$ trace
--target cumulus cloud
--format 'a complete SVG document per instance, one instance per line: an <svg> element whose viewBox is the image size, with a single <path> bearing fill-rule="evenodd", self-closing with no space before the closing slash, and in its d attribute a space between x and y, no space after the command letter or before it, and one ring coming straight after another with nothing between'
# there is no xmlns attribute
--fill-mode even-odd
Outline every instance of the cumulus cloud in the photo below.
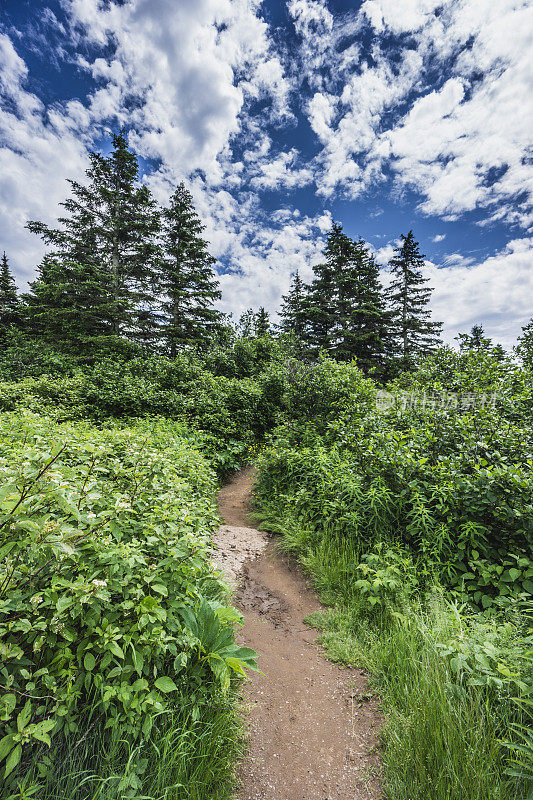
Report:
<svg viewBox="0 0 533 800"><path fill-rule="evenodd" d="M436 0L365 0L359 11L333 19L322 0L294 0L288 5L295 19L305 57L309 52L313 70L322 77L310 83L318 88L307 107L308 120L322 146L316 162L322 167L317 179L322 192L329 196L340 189L355 198L393 173L396 187L413 189L421 197L420 210L454 220L460 213L479 208L486 209L487 219L515 222L527 229L532 221L533 164L529 154L533 145L533 114L524 99L532 95L533 77L529 55L533 44L533 8L521 0L462 0L444 5ZM339 47L346 30L370 30L373 45L365 56L357 46Z"/></svg>
<svg viewBox="0 0 533 800"><path fill-rule="evenodd" d="M313 174L312 170L306 167L298 167L298 152L295 147L288 152L280 153L277 157L265 163L260 164L260 174L251 180L251 184L254 188L263 189L279 190L283 188L295 188L304 186L310 183L313 179Z"/></svg>
<svg viewBox="0 0 533 800"><path fill-rule="evenodd" d="M81 105L74 100L63 109L53 107L49 110L48 121L44 122L45 108L41 100L26 88L27 66L17 53L9 37L3 33L0 37L0 83L4 101L0 106L0 213L1 247L8 253L11 265L22 285L34 275L35 268L42 257L44 250L39 240L24 229L28 219L41 219L50 223L56 219L60 211L59 203L65 198L65 176L80 180L88 164L86 145L88 141L86 134L87 114Z"/></svg>
<svg viewBox="0 0 533 800"><path fill-rule="evenodd" d="M115 120L132 128L131 142L142 155L162 160L167 168L182 176L200 168L212 183L220 182L224 175L223 165L230 141L246 126L246 112L250 101L265 101L268 105L268 120L290 117L289 99L291 87L280 58L271 42L268 26L259 14L260 0L142 0L103 7L99 0L74 0L68 7L73 35L96 45L111 47L112 55L80 59L80 63L101 85L90 97L90 110L96 122Z"/></svg>
<svg viewBox="0 0 533 800"><path fill-rule="evenodd" d="M533 256L533 237L524 237L512 240L501 251L483 261L466 266L460 263L442 269L428 263L426 272L434 289L432 307L435 318L445 321L444 337L450 344L458 332L468 332L474 324L482 323L488 336L510 349L514 344L522 328L532 316L531 299L533 295L533 271L531 267Z"/></svg>
<svg viewBox="0 0 533 800"><path fill-rule="evenodd" d="M21 281L30 277L42 254L41 244L23 228L29 218L53 221L68 190L65 178L83 179L88 151L120 125L127 125L130 143L147 161L144 179L162 203L179 180L188 181L213 251L223 264L224 308L239 313L250 305L265 305L273 312L296 267L309 279L332 219L321 203L360 198L376 190L401 203L414 192L420 213L456 221L475 209L477 225L515 226L510 243L480 263L459 252L449 252L441 265L427 264L434 286L435 317L446 320L450 332L482 320L487 332L507 343L525 321L531 239L533 176L531 109L524 100L531 94L532 8L523 0L459 0L443 4L441 0L365 0L359 8L340 13L329 0L286 0L291 40L282 44L280 32L269 27L261 0L135 0L124 3L95 0L61 0L61 21L50 12L42 17L53 31L50 60L76 66L91 83L86 94L54 103L38 92L22 56L24 45L46 48L46 38L38 25L32 39L6 28L0 34L0 208L1 240ZM298 212L291 203L291 192L307 190L312 210ZM282 189L281 207L267 212L262 196ZM389 262L396 241L375 251L380 264ZM446 234L436 234L432 242L441 243Z"/></svg>

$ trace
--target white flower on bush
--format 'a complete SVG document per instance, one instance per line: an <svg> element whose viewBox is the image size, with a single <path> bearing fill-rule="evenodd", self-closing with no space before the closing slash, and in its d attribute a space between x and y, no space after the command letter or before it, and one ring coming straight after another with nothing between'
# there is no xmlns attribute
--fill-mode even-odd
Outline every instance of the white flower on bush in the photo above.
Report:
<svg viewBox="0 0 533 800"><path fill-rule="evenodd" d="M30 602L33 606L37 606L41 603L43 599L42 595L37 594L30 598Z"/></svg>
<svg viewBox="0 0 533 800"><path fill-rule="evenodd" d="M107 580L100 580L94 579L96 580L92 580L92 585L94 588L96 590L107 587Z"/></svg>

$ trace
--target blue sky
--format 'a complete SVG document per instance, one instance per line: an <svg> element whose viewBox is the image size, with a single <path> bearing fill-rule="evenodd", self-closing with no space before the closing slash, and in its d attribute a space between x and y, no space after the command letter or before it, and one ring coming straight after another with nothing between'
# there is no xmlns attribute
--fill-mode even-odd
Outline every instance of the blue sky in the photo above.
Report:
<svg viewBox="0 0 533 800"><path fill-rule="evenodd" d="M332 219L341 222L348 234L363 238L374 248L387 283L386 265L399 234L413 229L427 258L426 271L433 286L433 315L444 322L447 342L476 323L509 347L533 312L532 161L533 8L520 0L266 0L3 0L0 15L0 249L5 249L21 286L30 280L43 253L42 244L23 228L27 219L53 221L68 190L66 178L82 179L90 149L107 148L111 131L125 125L131 145L141 157L144 179L162 203L179 180L188 182L220 267L224 309L239 315L246 307L264 305L274 312L295 268L310 280Z"/></svg>

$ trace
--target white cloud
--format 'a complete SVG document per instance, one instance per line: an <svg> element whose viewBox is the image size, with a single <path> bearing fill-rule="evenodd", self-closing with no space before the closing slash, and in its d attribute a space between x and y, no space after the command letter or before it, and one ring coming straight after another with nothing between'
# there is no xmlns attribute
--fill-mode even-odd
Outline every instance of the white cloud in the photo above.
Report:
<svg viewBox="0 0 533 800"><path fill-rule="evenodd" d="M367 16L374 29L381 32L386 28L397 34L407 32L416 31L425 25L430 17L441 4L441 0L402 0L401 5L395 0L365 0L361 7L361 12Z"/></svg>
<svg viewBox="0 0 533 800"><path fill-rule="evenodd" d="M284 67L270 40L268 25L259 15L260 0L141 0L103 8L98 0L75 0L67 7L73 28L81 39L101 45L113 42L113 56L79 60L81 65L104 84L91 96L90 109L96 122L114 119L135 129L130 141L142 155L163 160L166 168L181 176L200 168L212 183L220 182L224 174L223 165L231 139L245 128L247 102L265 98L269 110L264 121L292 116L289 109L290 83L284 73Z"/></svg>
<svg viewBox="0 0 533 800"><path fill-rule="evenodd" d="M426 274L434 288L431 304L435 318L445 322L444 335L447 342L451 343L458 332L468 332L474 324L483 323L486 334L509 349L513 346L521 329L532 316L533 274L531 267L533 256L533 238L513 239L501 252L480 262L469 266L457 265L440 269L428 264Z"/></svg>
<svg viewBox="0 0 533 800"><path fill-rule="evenodd" d="M0 106L0 213L1 249L5 250L18 280L22 285L34 276L35 269L42 257L44 249L39 239L25 230L25 225L29 219L40 219L51 224L60 213L59 203L65 198L66 187L65 176L82 180L84 169L88 166L85 129L87 120L86 113L81 105L74 100L64 110L54 107L50 109L47 123L45 109L40 99L26 89L27 67L17 53L9 37L0 34L0 74L4 96L10 100Z"/></svg>
<svg viewBox="0 0 533 800"><path fill-rule="evenodd" d="M290 210L285 210L286 223L279 227L264 225L259 232L254 232L254 226L251 222L235 234L228 243L229 250L225 254L236 267L236 271L220 275L220 282L223 295L221 307L224 311L233 312L237 318L249 307L265 307L275 320L279 309L281 296L288 292L294 271L298 270L304 282L310 281L313 276L312 266L320 262L324 241L324 235L331 225L331 215L327 212L312 218L308 217L299 218Z"/></svg>
<svg viewBox="0 0 533 800"><path fill-rule="evenodd" d="M533 46L533 6L520 0L460 0L445 5L438 0L366 0L359 11L333 18L321 0L293 0L289 5L302 39L303 58L310 57L311 68L301 72L316 90L307 108L309 122L323 147L316 161L320 191L329 196L340 189L355 198L384 178L393 169L397 188L413 188L421 197L421 210L453 219L464 212L478 208L486 209L487 218L517 223L526 229L533 223L531 196L533 192L533 166L529 155L533 144L533 107L525 101L533 92L533 68L529 55ZM361 30L366 25L374 35L370 62L356 46L346 48L337 46L347 31ZM398 38L396 48L386 36L410 33L408 44ZM309 70L321 77L310 78Z"/></svg>
<svg viewBox="0 0 533 800"><path fill-rule="evenodd" d="M476 260L470 257L466 257L459 253L453 253L445 256L444 259L444 266L468 266Z"/></svg>
<svg viewBox="0 0 533 800"><path fill-rule="evenodd" d="M432 240L434 243L438 243L442 241L446 238L446 234L436 234L432 239Z"/></svg>
<svg viewBox="0 0 533 800"><path fill-rule="evenodd" d="M102 4L97 0L70 0L63 5L69 19L71 42L80 54L102 46L109 54L78 57L78 63L98 83L84 104L78 100L47 106L24 85L29 71L7 35L0 36L0 89L8 101L0 111L0 191L0 222L3 244L21 283L31 277L44 250L38 239L24 229L29 218L53 222L59 214L58 204L68 193L67 178L82 179L89 149L95 139L105 135L107 125L125 124L134 129L129 141L141 155L161 161L161 166L150 179L164 198L174 184L200 169L205 177L204 189L224 183L229 189L240 188L247 169L273 183L276 169L267 162L271 142L264 129L267 122L290 118L289 101L291 86L270 38L268 26L260 15L260 0L137 0L124 4ZM232 159L230 145L237 134L249 139L248 160L243 164ZM292 173L289 163L284 171L280 163L280 176L290 187L310 179L307 170ZM256 99L267 104L258 120L249 117L248 104ZM225 238L219 228L217 238ZM218 211L208 213L216 219Z"/></svg>
<svg viewBox="0 0 533 800"><path fill-rule="evenodd" d="M304 186L310 183L313 179L313 173L309 168L303 167L298 167L298 151L293 147L290 151L284 153L280 153L277 158L260 164L260 174L251 180L251 184L254 188L263 189L279 190L283 188L295 188Z"/></svg>

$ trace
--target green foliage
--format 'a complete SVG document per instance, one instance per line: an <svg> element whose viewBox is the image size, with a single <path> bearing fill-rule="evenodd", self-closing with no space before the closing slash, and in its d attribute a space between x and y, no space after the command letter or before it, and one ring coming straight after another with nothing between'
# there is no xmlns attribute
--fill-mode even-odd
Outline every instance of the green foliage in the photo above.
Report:
<svg viewBox="0 0 533 800"><path fill-rule="evenodd" d="M0 265L0 339L3 341L12 327L19 326L21 321L20 303L15 282L10 270L6 254L4 251Z"/></svg>
<svg viewBox="0 0 533 800"><path fill-rule="evenodd" d="M513 693L531 683L531 673L524 657L522 621L516 614L514 619L496 622L463 615L438 595L431 597L425 608L412 601L407 614L398 621L366 616L359 605L314 615L309 621L323 631L321 639L331 657L346 664L355 664L371 672L373 684L381 695L387 714L384 733L385 796L399 800L462 800L465 796L474 800L524 800L527 782L508 775L507 748L501 740L503 732L512 730L513 725L526 726L527 719L513 701Z"/></svg>
<svg viewBox="0 0 533 800"><path fill-rule="evenodd" d="M526 369L533 370L533 317L522 329L515 351Z"/></svg>
<svg viewBox="0 0 533 800"><path fill-rule="evenodd" d="M389 711L384 758L387 796L399 800L488 800L522 800L531 783L530 701L532 686L530 623L522 612L533 598L533 443L531 435L531 383L529 373L486 348L455 353L444 347L422 363L417 372L400 376L389 388L397 406L384 411L374 409L374 388L347 368L325 362L317 384L301 367L293 385L303 387L292 401L288 383L283 419L261 457L255 493L258 518L266 528L283 535L282 546L297 554L334 612L313 621L325 627L324 643L333 659L366 667L373 675Z"/></svg>
<svg viewBox="0 0 533 800"><path fill-rule="evenodd" d="M163 313L161 317L159 334L165 342L165 350L173 357L184 347L194 345L205 348L214 338L221 323L221 314L211 305L221 297L213 267L216 261L208 252L208 246L201 236L204 228L194 209L190 193L181 182L172 195L168 206L162 210L162 239L163 253L158 274L158 286L163 298L161 302Z"/></svg>
<svg viewBox="0 0 533 800"><path fill-rule="evenodd" d="M56 377L44 375L15 383L9 382L0 383L0 410L13 411L18 408L28 408L50 414L59 420L87 419L102 421L111 418L129 419L145 416L158 416L186 422L205 433L197 440L221 473L236 467L245 460L250 447L272 427L281 402L279 380L266 376L257 381L217 376L203 369L200 362L183 355L173 360L163 358L119 360L104 359L89 368L79 369L73 374Z"/></svg>
<svg viewBox="0 0 533 800"><path fill-rule="evenodd" d="M209 352L202 355L202 363L207 370L216 376L231 378L257 378L273 364L282 365L285 361L287 355L283 346L279 340L267 336L263 337L236 338L229 343L211 348Z"/></svg>
<svg viewBox="0 0 533 800"><path fill-rule="evenodd" d="M305 337L307 332L307 322L305 306L305 288L298 271L294 275L290 289L287 295L282 296L282 303L280 311L280 330L293 339L295 352L298 356L303 354Z"/></svg>
<svg viewBox="0 0 533 800"><path fill-rule="evenodd" d="M40 266L37 280L31 284L31 292L25 298L25 312L33 332L69 352L84 354L100 347L120 346L121 339L136 339L150 345L152 322L152 290L159 254L156 238L159 230L158 211L147 187L138 183L138 159L128 148L125 135L120 133L113 136L113 149L107 157L94 152L89 155L91 164L87 172L88 184L71 181L73 195L63 203L67 215L58 220L59 227L54 229L41 222L30 222L27 227L52 247Z"/></svg>
<svg viewBox="0 0 533 800"><path fill-rule="evenodd" d="M105 729L133 744L150 735L155 717L173 709L181 692L191 697L193 720L200 714L199 703L211 699L201 688L211 685L214 691L228 692L231 674L242 675L244 668L254 664L252 652L233 645L233 627L240 621L237 613L218 602L223 591L208 562L209 535L217 522L214 475L184 429L170 423L141 423L135 427L112 426L98 430L85 423L58 425L51 420L27 414L22 418L4 415L0 432L0 525L2 563L0 567L0 631L3 737L0 742L4 781L14 782L18 763L30 757L34 740L50 745L53 738L77 733L89 713Z"/></svg>
<svg viewBox="0 0 533 800"><path fill-rule="evenodd" d="M386 329L390 319L385 307L385 298L379 278L379 267L363 240L353 241L343 231L341 225L334 223L328 235L324 255L324 263L314 266L315 278L305 290L303 298L299 299L296 286L292 293L286 300L286 313L290 313L305 334L304 351L316 356L322 351L342 361L356 360L366 372L373 367L382 367L388 335ZM294 309L297 302L301 305L301 313Z"/></svg>
<svg viewBox="0 0 533 800"><path fill-rule="evenodd" d="M422 254L411 230L407 235L401 235L401 245L395 249L395 255L389 263L393 278L388 290L388 296L392 311L393 328L402 368L412 368L417 362L420 356L426 354L438 345L442 322L431 322L431 314L428 308L431 292L422 273L425 258Z"/></svg>

